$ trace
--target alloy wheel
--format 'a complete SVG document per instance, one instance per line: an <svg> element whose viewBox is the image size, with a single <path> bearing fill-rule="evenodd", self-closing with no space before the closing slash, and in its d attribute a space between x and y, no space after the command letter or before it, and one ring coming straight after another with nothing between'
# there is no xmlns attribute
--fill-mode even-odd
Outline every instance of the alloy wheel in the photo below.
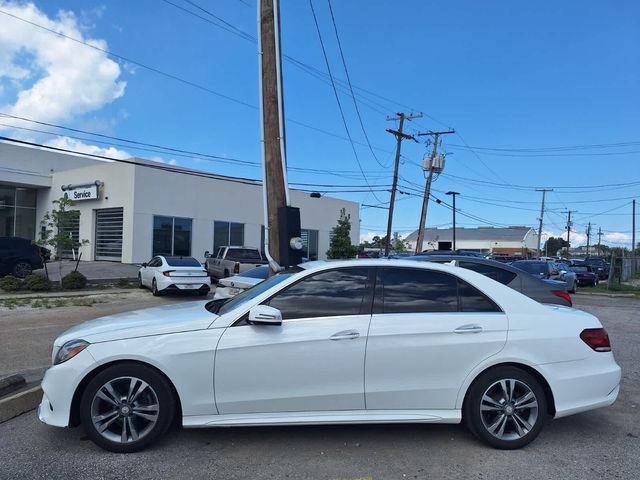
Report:
<svg viewBox="0 0 640 480"><path fill-rule="evenodd" d="M110 441L122 444L135 442L145 437L154 427L158 421L160 410L160 406L157 394L149 384L136 377L125 376L112 379L100 387L95 394L91 403L91 420L95 429L101 436Z"/></svg>
<svg viewBox="0 0 640 480"><path fill-rule="evenodd" d="M32 273L32 269L30 264L28 262L20 261L14 265L14 269L13 270L16 277L20 278L24 278Z"/></svg>
<svg viewBox="0 0 640 480"><path fill-rule="evenodd" d="M480 415L483 425L488 432L496 438L502 440L515 440L525 437L534 427L538 419L539 410L537 397L531 388L520 380L510 378L496 381L484 392L480 404Z"/></svg>

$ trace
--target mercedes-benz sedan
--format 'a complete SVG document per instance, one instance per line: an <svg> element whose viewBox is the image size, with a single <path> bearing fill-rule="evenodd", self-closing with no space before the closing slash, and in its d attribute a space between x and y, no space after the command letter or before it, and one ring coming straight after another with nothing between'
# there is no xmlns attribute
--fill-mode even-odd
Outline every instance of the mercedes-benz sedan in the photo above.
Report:
<svg viewBox="0 0 640 480"><path fill-rule="evenodd" d="M157 440L176 419L185 427L375 423L464 423L476 436L493 447L509 449L525 446L538 435L547 417L557 418L612 404L618 395L621 372L615 361L606 331L595 316L566 307L543 305L502 284L473 271L448 265L400 260L359 260L338 262L312 262L274 276L231 299L174 305L120 314L87 322L68 330L53 342L52 365L41 382L44 394L39 410L40 421L59 427L83 425L92 441L113 452L136 452Z"/></svg>

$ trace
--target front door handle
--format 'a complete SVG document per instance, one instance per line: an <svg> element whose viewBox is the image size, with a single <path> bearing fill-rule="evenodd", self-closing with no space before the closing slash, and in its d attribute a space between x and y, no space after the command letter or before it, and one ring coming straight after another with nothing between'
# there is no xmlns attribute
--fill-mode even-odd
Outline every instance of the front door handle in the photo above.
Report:
<svg viewBox="0 0 640 480"><path fill-rule="evenodd" d="M346 331L341 331L336 333L329 337L330 339L335 341L338 340L344 340L355 339L359 337L360 335L358 331L354 330L344 330Z"/></svg>
<svg viewBox="0 0 640 480"><path fill-rule="evenodd" d="M459 327L454 330L454 333L462 334L463 333L479 333L483 330L481 326L476 324L466 324L468 325L463 325Z"/></svg>

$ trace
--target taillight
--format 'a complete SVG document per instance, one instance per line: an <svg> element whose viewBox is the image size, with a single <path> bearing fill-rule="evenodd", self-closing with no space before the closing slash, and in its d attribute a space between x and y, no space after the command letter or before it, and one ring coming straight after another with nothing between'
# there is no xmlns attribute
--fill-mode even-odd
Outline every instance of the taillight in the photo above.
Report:
<svg viewBox="0 0 640 480"><path fill-rule="evenodd" d="M569 306L572 306L572 300L569 294L566 292L558 290L554 290L550 292L556 296L565 299L569 304Z"/></svg>
<svg viewBox="0 0 640 480"><path fill-rule="evenodd" d="M162 272L165 277L169 277L171 276L170 274L174 271L172 270L168 271L166 271Z"/></svg>
<svg viewBox="0 0 640 480"><path fill-rule="evenodd" d="M586 329L581 332L580 337L589 347L598 352L611 352L611 346L608 334L604 328L593 328L591 329Z"/></svg>
<svg viewBox="0 0 640 480"><path fill-rule="evenodd" d="M234 266L234 274L239 274L240 272L240 263L238 262L236 262Z"/></svg>

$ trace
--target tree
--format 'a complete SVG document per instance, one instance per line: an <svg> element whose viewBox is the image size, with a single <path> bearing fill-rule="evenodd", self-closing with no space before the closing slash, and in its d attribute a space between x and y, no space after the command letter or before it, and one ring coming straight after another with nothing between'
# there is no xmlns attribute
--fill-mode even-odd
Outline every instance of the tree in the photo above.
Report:
<svg viewBox="0 0 640 480"><path fill-rule="evenodd" d="M547 255L554 256L563 248L566 248L568 245L566 240L560 237L549 237L545 243L543 250Z"/></svg>
<svg viewBox="0 0 640 480"><path fill-rule="evenodd" d="M70 230L71 223L76 212L68 209L76 204L65 196L52 202L54 206L52 210L45 213L41 222L40 240L37 243L42 246L48 246L52 248L58 262L60 278L60 285L62 285L62 251L75 249L83 245L87 245L90 241L85 239L75 240L72 238Z"/></svg>
<svg viewBox="0 0 640 480"><path fill-rule="evenodd" d="M394 232L390 246L391 250L395 253L402 253L408 251L409 247L405 241L399 237L398 232Z"/></svg>
<svg viewBox="0 0 640 480"><path fill-rule="evenodd" d="M336 226L332 230L332 236L329 249L326 253L329 259L347 259L355 257L357 255L358 249L356 246L352 245L350 235L351 228L350 215L346 214L346 210L343 208L340 212L340 218L339 218Z"/></svg>

